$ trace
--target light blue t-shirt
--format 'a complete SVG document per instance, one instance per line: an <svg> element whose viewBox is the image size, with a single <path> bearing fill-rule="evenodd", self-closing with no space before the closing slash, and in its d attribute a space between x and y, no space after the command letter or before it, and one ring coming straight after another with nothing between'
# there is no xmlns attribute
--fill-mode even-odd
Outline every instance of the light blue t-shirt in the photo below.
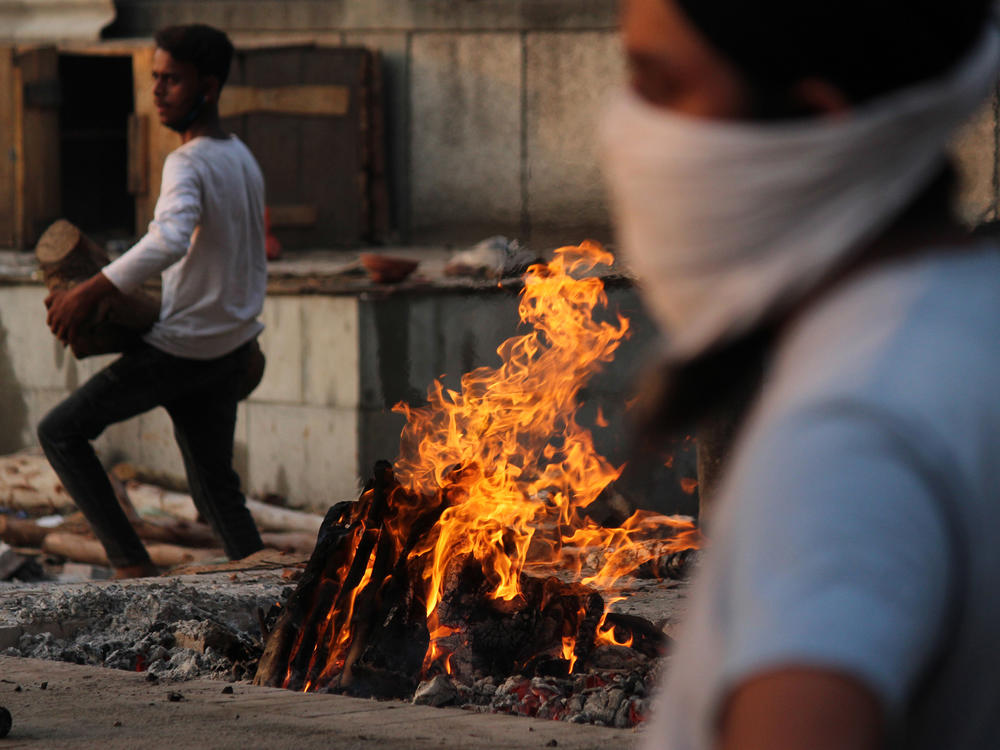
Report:
<svg viewBox="0 0 1000 750"><path fill-rule="evenodd" d="M719 709L733 687L764 671L791 665L827 667L860 679L881 699L889 722L892 747L947 749L1000 748L1000 442L1000 251L985 245L977 251L942 253L886 264L847 283L807 311L782 338L762 395L749 417L719 495L704 564L696 578L691 609L643 740L645 749L706 750L714 746Z"/></svg>

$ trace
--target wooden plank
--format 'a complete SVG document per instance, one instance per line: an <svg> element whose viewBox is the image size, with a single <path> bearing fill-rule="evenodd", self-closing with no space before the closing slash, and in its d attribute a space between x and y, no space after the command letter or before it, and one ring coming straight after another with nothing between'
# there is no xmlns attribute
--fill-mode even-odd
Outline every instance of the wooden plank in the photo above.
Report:
<svg viewBox="0 0 1000 750"><path fill-rule="evenodd" d="M17 216L16 167L15 162L10 157L17 154L15 142L15 123L17 115L17 108L14 95L15 87L14 51L12 47L0 47L0 247L16 247L15 217Z"/></svg>
<svg viewBox="0 0 1000 750"><path fill-rule="evenodd" d="M318 213L316 204L306 204L290 205L268 205L271 227L314 227L317 222Z"/></svg>
<svg viewBox="0 0 1000 750"><path fill-rule="evenodd" d="M20 103L20 149L18 164L18 191L21 196L20 209L18 215L19 247L31 247L43 230L61 214L61 199L59 111L57 106L31 106L24 98L29 85L46 84L58 80L58 53L55 47L39 47L34 49L19 50L15 56L15 63L18 73L15 94Z"/></svg>
<svg viewBox="0 0 1000 750"><path fill-rule="evenodd" d="M325 119L312 118L302 121L302 149L305 154L322 154L322 158L303 159L300 176L310 198L321 208L318 225L304 246L355 246L368 240L371 212L369 197L371 156L369 135L371 126L368 89L371 79L371 55L366 49L356 47L316 48L304 60L303 80L312 84L351 84L353 94L349 113L345 117Z"/></svg>
<svg viewBox="0 0 1000 750"><path fill-rule="evenodd" d="M350 101L350 90L345 86L315 85L290 85L270 87L240 86L226 86L220 99L220 117L233 117L251 113L267 113L312 116L343 116L348 112Z"/></svg>
<svg viewBox="0 0 1000 750"><path fill-rule="evenodd" d="M373 232L373 226L384 227L388 222L384 196L372 200L372 194L385 196L384 137L372 97L373 68L378 62L368 50L355 47L287 47L239 49L221 99L224 129L237 133L255 155L264 173L274 233L286 248L354 246L384 232ZM286 207L299 207L289 214L282 214Z"/></svg>
<svg viewBox="0 0 1000 750"><path fill-rule="evenodd" d="M130 194L137 196L146 195L149 190L149 116L132 113L128 120L128 151L127 188Z"/></svg>
<svg viewBox="0 0 1000 750"><path fill-rule="evenodd" d="M391 225L391 210L389 194L387 139L385 116L383 68L383 61L380 53L373 50L371 62L371 85L368 92L368 99L370 151L371 158L368 196L371 207L369 239L374 242L386 241L390 237Z"/></svg>
<svg viewBox="0 0 1000 750"><path fill-rule="evenodd" d="M323 161L326 155L319 153L309 154L302 152L302 124L309 121L328 122L337 121L341 118L306 118L270 112L252 112L244 115L246 143L258 161L265 177L268 202L273 205L299 205L319 202L318 198L309 192L307 185L302 179L302 164L311 160ZM309 54L309 48L284 48L239 52L243 74L242 85L258 88L279 87L303 83L302 68L304 57ZM312 229L296 227L285 227L273 232L285 248L316 246L310 241Z"/></svg>

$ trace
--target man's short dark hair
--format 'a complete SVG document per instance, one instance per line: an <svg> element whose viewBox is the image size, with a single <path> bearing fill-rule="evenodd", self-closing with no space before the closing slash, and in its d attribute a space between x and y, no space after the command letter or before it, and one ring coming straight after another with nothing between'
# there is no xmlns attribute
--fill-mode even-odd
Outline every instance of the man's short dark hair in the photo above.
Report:
<svg viewBox="0 0 1000 750"><path fill-rule="evenodd" d="M227 80L234 51L234 47L226 34L220 30L204 24L168 26L157 31L154 38L157 47L169 53L175 61L193 64L201 76L212 75L217 77L221 87Z"/></svg>
<svg viewBox="0 0 1000 750"><path fill-rule="evenodd" d="M755 88L787 87L804 78L820 78L835 85L856 103L943 73L959 61L981 35L991 11L992 0L756 0L675 0L681 9L716 49L737 65Z"/></svg>

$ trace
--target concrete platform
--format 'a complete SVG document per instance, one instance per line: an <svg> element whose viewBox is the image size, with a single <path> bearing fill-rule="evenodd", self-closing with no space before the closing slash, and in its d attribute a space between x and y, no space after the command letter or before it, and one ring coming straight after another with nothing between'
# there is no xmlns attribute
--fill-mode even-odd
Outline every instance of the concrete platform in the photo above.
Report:
<svg viewBox="0 0 1000 750"><path fill-rule="evenodd" d="M350 698L341 696L296 693L235 683L232 694L222 693L228 683L208 680L150 683L141 674L54 662L0 656L0 704L11 712L14 726L6 739L0 739L0 749L74 750L208 747L217 750L256 748L303 750L336 747L342 750L366 748L492 748L631 748L639 738L637 732L550 721Z"/></svg>

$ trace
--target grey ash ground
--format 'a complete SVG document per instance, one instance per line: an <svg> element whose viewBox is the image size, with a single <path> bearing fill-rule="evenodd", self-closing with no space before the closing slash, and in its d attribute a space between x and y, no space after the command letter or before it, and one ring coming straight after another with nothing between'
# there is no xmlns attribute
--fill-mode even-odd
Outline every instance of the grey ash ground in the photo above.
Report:
<svg viewBox="0 0 1000 750"><path fill-rule="evenodd" d="M145 673L149 679L176 682L210 677L244 684L252 678L263 645L258 610L267 613L291 591L280 570L184 576L122 583L104 582L64 584L0 584L0 654L70 662ZM497 712L627 728L643 720L648 709L648 697L667 660L643 657L628 649L605 647L586 673L563 678L510 676L507 680L482 679L469 684L455 684L443 676L420 685L413 702L435 705L460 706L476 712ZM686 583L633 580L620 593L625 596L613 609L652 620L670 634L685 607Z"/></svg>

